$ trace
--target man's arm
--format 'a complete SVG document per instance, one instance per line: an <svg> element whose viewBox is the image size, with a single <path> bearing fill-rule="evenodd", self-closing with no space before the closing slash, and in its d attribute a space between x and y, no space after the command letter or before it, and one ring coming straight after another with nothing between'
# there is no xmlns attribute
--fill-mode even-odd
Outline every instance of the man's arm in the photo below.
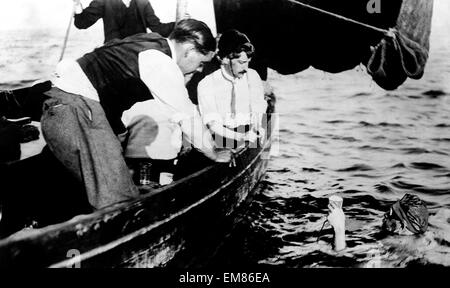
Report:
<svg viewBox="0 0 450 288"><path fill-rule="evenodd" d="M154 98L164 104L172 115L172 121L180 123L181 128L187 139L195 148L214 161L227 162L230 160L224 155L218 154L215 150L213 141L211 135L202 122L199 113L195 106L189 99L187 91L184 85L184 78L182 73L175 62L170 57L159 51L155 50L147 50L139 54L139 68L142 81L148 86Z"/></svg>
<svg viewBox="0 0 450 288"><path fill-rule="evenodd" d="M210 78L204 78L199 84L197 89L199 105L198 106L204 122L212 132L226 138L241 141L245 139L245 134L236 132L232 130L225 127L222 122L222 119L216 105L215 100L215 91L213 88L214 85L211 85Z"/></svg>
<svg viewBox="0 0 450 288"><path fill-rule="evenodd" d="M99 19L103 17L104 9L104 0L93 0L90 4L86 9L82 9L81 5L80 0L74 0L75 9L74 22L75 27L79 29L84 29L88 28L94 24Z"/></svg>
<svg viewBox="0 0 450 288"><path fill-rule="evenodd" d="M159 33L160 35L167 38L172 31L175 25L175 23L174 22L166 23L161 23L159 18L156 15L149 1L147 1L146 6L145 4L143 15L145 20L145 24L147 28L148 28L153 32Z"/></svg>

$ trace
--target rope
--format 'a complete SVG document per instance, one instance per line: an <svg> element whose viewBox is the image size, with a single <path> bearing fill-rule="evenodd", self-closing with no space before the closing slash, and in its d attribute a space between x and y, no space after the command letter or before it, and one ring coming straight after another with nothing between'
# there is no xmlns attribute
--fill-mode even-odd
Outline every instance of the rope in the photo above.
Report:
<svg viewBox="0 0 450 288"><path fill-rule="evenodd" d="M69 24L67 28L65 37L61 54L58 62L60 62L63 58L64 54L67 44L70 30L72 23L73 18L75 13L75 6L74 4L73 10L70 17Z"/></svg>
<svg viewBox="0 0 450 288"><path fill-rule="evenodd" d="M350 18L324 10L311 5L296 1L292 0L286 0L289 2L306 7L307 8L329 15L339 19L359 25L373 30L381 33L385 34L389 33L389 30L379 28L365 23L354 20Z"/></svg>
<svg viewBox="0 0 450 288"><path fill-rule="evenodd" d="M176 18L175 22L177 23L182 20L186 18L190 18L187 12L188 4L188 0L179 0L177 1L176 12Z"/></svg>

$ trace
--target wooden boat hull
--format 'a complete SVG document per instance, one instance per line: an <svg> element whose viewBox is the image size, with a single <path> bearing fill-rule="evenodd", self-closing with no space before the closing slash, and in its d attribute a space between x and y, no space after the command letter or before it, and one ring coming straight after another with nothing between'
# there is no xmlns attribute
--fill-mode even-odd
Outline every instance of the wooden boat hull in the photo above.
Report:
<svg viewBox="0 0 450 288"><path fill-rule="evenodd" d="M190 267L200 265L206 261L203 257L209 256L227 231L226 227L232 227L236 211L252 198L255 187L264 174L268 164L271 139L270 134L263 147L249 148L241 152L236 160L236 167L231 167L227 164L215 164L162 188L153 191L134 201L117 204L88 215L80 215L66 222L38 229L20 232L0 241L0 267L154 267L163 266Z"/></svg>

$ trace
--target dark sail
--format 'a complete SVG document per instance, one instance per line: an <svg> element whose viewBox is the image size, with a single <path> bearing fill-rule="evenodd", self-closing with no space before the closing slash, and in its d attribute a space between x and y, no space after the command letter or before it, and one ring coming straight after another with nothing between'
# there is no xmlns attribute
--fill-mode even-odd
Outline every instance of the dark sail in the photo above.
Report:
<svg viewBox="0 0 450 288"><path fill-rule="evenodd" d="M397 45L392 49L384 49L397 56L380 59L376 53L381 54L382 45L377 45L386 38L386 44L393 40L382 33L311 9L285 0L214 0L218 33L233 27L246 33L255 44L257 51L254 62L261 68L269 67L283 74L297 73L311 66L324 71L335 73L351 69L360 64L371 64L371 74L376 82L385 89L394 89L406 80L406 77L398 76L398 72L413 78L420 77L428 55L430 27L433 2L416 0L378 0L380 11L368 9L369 0L343 0L339 1L321 0L301 0L297 1L382 29L396 28L404 41L398 45L406 45L410 53L405 66L407 71L400 71L399 66L403 59L397 57L403 52ZM382 60L393 61L387 64ZM389 65L385 70L382 65Z"/></svg>

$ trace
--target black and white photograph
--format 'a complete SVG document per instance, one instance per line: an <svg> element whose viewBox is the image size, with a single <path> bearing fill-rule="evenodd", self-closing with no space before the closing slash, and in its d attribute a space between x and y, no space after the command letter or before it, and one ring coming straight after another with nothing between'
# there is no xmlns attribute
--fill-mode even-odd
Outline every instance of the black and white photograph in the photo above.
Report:
<svg viewBox="0 0 450 288"><path fill-rule="evenodd" d="M275 287L272 269L317 268L450 268L450 1L444 0L38 0L0 1L0 268L152 268L175 269L171 282L181 287Z"/></svg>

